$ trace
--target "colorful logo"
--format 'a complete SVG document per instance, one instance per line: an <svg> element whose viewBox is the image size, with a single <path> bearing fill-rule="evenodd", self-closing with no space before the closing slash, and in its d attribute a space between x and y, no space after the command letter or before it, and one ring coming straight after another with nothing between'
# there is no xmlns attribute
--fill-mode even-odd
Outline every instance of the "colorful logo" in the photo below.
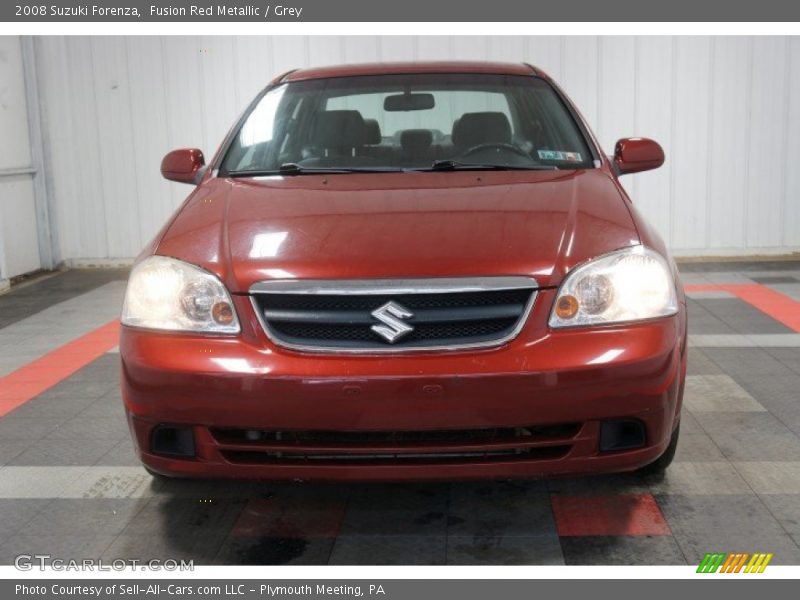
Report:
<svg viewBox="0 0 800 600"><path fill-rule="evenodd" d="M763 573L769 563L773 557L773 553L733 553L729 554L723 553L706 553L703 559L697 569L696 573L737 573L741 572L746 573Z"/></svg>

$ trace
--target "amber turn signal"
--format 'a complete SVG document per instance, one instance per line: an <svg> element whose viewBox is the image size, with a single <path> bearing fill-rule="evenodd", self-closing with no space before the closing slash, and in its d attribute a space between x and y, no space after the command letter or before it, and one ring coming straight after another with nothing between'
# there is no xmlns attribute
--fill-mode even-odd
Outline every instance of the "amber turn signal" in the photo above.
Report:
<svg viewBox="0 0 800 600"><path fill-rule="evenodd" d="M234 314L231 305L226 302L217 302L212 308L212 316L214 321L222 325L227 325L233 322Z"/></svg>
<svg viewBox="0 0 800 600"><path fill-rule="evenodd" d="M562 319L571 319L577 314L579 307L578 299L571 295L565 295L558 298L556 308L556 315Z"/></svg>

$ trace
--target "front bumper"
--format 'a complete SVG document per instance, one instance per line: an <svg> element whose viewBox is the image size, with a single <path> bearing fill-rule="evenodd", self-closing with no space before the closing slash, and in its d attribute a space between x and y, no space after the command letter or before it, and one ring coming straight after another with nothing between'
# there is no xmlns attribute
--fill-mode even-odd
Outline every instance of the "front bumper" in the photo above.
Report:
<svg viewBox="0 0 800 600"><path fill-rule="evenodd" d="M244 330L239 338L217 338L142 331L123 327L121 343L123 395L138 453L150 470L176 476L275 479L359 480L458 479L520 477L626 471L646 465L663 454L679 416L685 368L685 313L637 325L551 332L544 325L552 291L544 290L519 337L501 348L470 352L361 356L299 354L276 347L267 339L243 297L235 299ZM523 428L564 425L543 435L530 435L525 438L393 442L361 434L372 432L448 432ZM599 452L600 422L612 419L632 419L643 423L647 438L644 447L616 452ZM160 424L191 426L197 451L194 458L162 457L151 452L153 428ZM312 441L250 440L232 435L247 430L294 432L344 432L346 441ZM341 460L343 455L359 456L359 460Z"/></svg>

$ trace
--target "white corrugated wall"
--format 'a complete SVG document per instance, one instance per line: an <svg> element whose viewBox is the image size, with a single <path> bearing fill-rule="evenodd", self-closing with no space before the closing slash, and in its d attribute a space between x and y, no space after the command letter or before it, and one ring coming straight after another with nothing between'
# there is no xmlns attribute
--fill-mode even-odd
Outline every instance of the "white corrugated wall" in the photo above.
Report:
<svg viewBox="0 0 800 600"><path fill-rule="evenodd" d="M30 136L23 50L19 36L0 36L0 291L6 287L8 279L40 268L42 260L39 252L38 239L36 199L36 179L38 175L32 151L32 140Z"/></svg>
<svg viewBox="0 0 800 600"><path fill-rule="evenodd" d="M210 157L236 116L274 75L296 67L350 62L439 59L486 59L530 62L550 73L576 102L609 153L616 138L635 135L654 137L664 145L668 163L658 171L627 177L624 182L636 203L678 255L757 254L800 250L800 37L582 37L308 36L244 37L42 37L35 40L48 165L62 259L78 261L134 257L191 189L159 178L160 157L171 148L197 146Z"/></svg>

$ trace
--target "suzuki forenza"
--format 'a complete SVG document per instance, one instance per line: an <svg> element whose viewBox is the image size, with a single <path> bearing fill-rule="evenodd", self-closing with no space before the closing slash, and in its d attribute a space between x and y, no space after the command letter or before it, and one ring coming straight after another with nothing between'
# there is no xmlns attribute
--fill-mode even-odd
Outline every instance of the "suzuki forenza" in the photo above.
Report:
<svg viewBox="0 0 800 600"><path fill-rule="evenodd" d="M166 476L334 480L380 480L501 478L664 469L673 458L678 437L686 359L686 307L676 268L659 236L640 216L618 181L618 175L660 167L665 157L658 143L644 138L620 139L611 158L605 155L573 104L549 77L530 65L455 62L363 65L296 70L275 79L250 105L207 166L200 149L173 150L160 166L165 178L197 186L134 264L124 301L121 340L123 398L138 453L150 472Z"/></svg>

